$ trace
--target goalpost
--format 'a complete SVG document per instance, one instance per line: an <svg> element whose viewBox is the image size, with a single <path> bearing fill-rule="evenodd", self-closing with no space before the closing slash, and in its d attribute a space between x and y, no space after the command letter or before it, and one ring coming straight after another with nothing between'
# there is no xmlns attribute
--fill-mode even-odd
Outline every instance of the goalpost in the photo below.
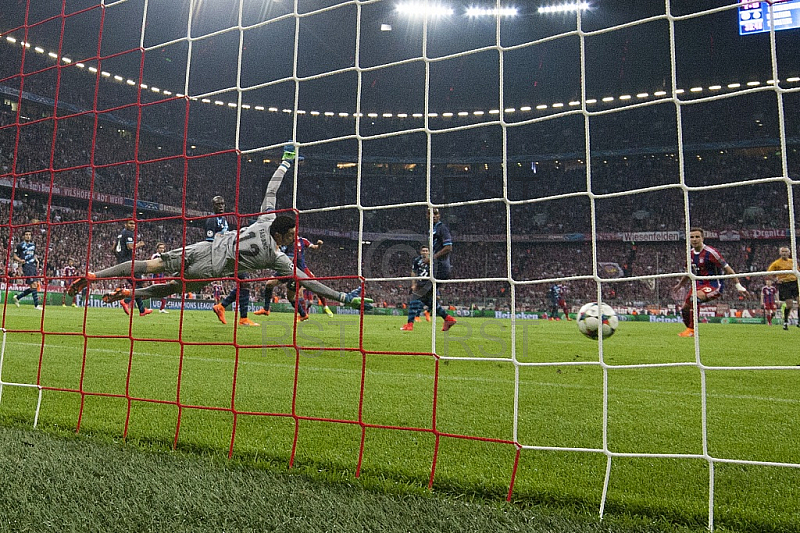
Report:
<svg viewBox="0 0 800 533"><path fill-rule="evenodd" d="M258 211L262 177L288 139L308 156L307 170L291 170L291 206L299 215L300 232L337 241L341 250L330 252L343 270L322 280L358 279L382 297L410 283L410 260L419 244L434 245L421 212L435 206L455 229L455 264L482 259L437 282L433 305L483 290L509 342L490 326L461 319L448 337L431 328L424 345L384 346L367 316L339 348L307 344L294 324L287 343L265 335L258 344L236 328L231 339L191 339L183 335L184 311L177 333L142 331L132 316L122 331L99 325L94 317L117 310L87 308L71 330L48 316L61 310L48 298L41 319L19 319L10 297L29 283L21 273L4 272L0 393L0 414L9 389L37 390L33 426L48 417L47 397L78 397L77 431L86 407L122 417L125 437L135 406L174 409L173 446L180 444L185 417L230 415L229 457L241 443L239 424L251 418L289 420L289 465L293 465L309 423L322 422L358 432L353 472L360 477L374 434L391 431L395 440L430 442L427 486L433 489L443 467L449 480L464 473L446 461L450 447L492 447L506 471L488 471L464 483L502 482L506 498L537 492L537 482L557 491L557 472L581 471L578 477L596 484L601 517L615 489L621 502L650 494L613 487L618 475L654 484L641 460L702 472L709 528L714 528L720 467L800 469L800 458L784 448L740 449L725 417L748 428L770 428L739 413L718 413L729 401L782 407L775 422L789 442L798 432L783 426L799 399L783 389L767 397L763 375L784 384L797 375L796 363L730 365L705 336L696 299L697 334L679 353L648 337L637 356L619 356L608 338L590 346L591 356L560 354L530 309L552 283L563 282L588 299L615 304L616 293L660 299L682 275L692 275L687 236L691 227L704 226L737 272L758 286L768 266L759 260L746 272L737 243L747 240L771 261L779 243L797 251L797 120L790 112L800 110L800 72L791 36L772 31L752 38L745 60L760 65L749 79L730 56L740 50L715 49L711 26L726 23L785 15L784 1L741 8L734 2L704 9L655 2L626 13L601 13L603 6L552 15L529 10L507 20L502 2L491 2L488 19L467 18L461 11L422 15L431 2L416 3L409 21L382 0L272 3L126 0L43 6L29 0L0 32L9 61L0 74L2 100L0 184L11 196L2 220L4 264L10 268L21 231L35 229L39 257L53 269L41 275L45 296L64 284L62 241L72 239L84 273L109 260L105 246L127 217L136 219L138 231L180 247L201 239L196 226L209 216L211 193L222 193L239 223ZM356 379L346 383L356 407L352 417L313 403L301 410L301 357L339 352L357 356ZM295 361L278 389L292 400L286 405L255 408L239 395L260 383L249 374L248 357L260 350L289 350ZM221 399L187 379L184 364L209 347L232 351L234 369L220 377L228 397ZM387 386L406 387L428 400L413 417L381 413L372 378ZM407 376L375 378L372 361L430 359L431 390L403 381ZM91 353L117 351L124 341L128 363L114 389L95 382ZM164 351L152 364L166 367L176 384L170 395L141 383L142 352ZM58 378L52 346L64 342L79 357L76 379ZM637 269L620 278L602 265L617 265L632 242L640 245ZM460 420L497 397L511 401L479 422ZM664 413L645 413L636 395L669 397ZM755 228L740 221L742 197L758 197ZM467 337L503 346L476 355ZM458 381L470 381L476 397L451 395ZM534 464L545 456L559 458L546 474ZM659 417L683 428L650 427ZM590 396L588 415L573 396ZM692 444L671 441L686 432ZM589 421L565 419L572 410ZM739 480L727 471L722 486ZM203 305L183 298L183 309ZM742 386L735 400L723 393ZM568 434L590 426L592 435ZM665 263L647 264L652 253Z"/></svg>

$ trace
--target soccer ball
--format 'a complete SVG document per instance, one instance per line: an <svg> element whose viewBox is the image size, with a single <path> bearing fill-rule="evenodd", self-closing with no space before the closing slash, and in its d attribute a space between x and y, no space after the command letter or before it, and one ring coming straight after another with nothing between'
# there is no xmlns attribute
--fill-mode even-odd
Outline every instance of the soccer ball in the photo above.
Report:
<svg viewBox="0 0 800 533"><path fill-rule="evenodd" d="M599 332L601 325L603 338L607 338L613 335L618 326L619 320L613 308L606 304L599 304L596 302L590 302L581 307L578 312L576 320L579 331L586 336L592 339L597 339L600 334Z"/></svg>

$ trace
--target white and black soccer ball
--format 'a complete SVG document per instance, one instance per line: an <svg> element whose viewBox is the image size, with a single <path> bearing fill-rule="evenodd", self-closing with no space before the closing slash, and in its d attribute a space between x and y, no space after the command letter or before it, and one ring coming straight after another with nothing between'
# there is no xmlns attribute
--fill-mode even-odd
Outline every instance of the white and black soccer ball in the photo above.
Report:
<svg viewBox="0 0 800 533"><path fill-rule="evenodd" d="M579 331L584 335L592 339L597 339L600 334L600 329L602 326L602 334L604 339L612 336L615 332L619 323L618 317L612 307L606 304L599 304L596 302L590 302L581 307L578 312L576 320Z"/></svg>

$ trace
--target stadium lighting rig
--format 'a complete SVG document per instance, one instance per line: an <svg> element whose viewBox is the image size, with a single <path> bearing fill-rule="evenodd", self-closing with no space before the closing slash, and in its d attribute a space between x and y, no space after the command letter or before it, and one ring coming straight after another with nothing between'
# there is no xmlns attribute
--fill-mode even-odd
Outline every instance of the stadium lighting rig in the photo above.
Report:
<svg viewBox="0 0 800 533"><path fill-rule="evenodd" d="M516 113L530 113L536 111L545 111L550 109L560 111L566 108L579 109L583 103L586 107L602 104L613 105L619 101L622 105L634 101L642 102L651 99L669 99L672 93L664 90L658 90L651 93L642 92L595 98L588 98L583 102L576 100L565 102L541 103L534 106L507 107L502 110L505 115ZM294 109L283 108L245 103L227 102L206 96L190 96L142 83L105 71L100 71L101 77L108 81L124 84L173 98L185 98L202 103L232 109L252 110L262 112L292 114ZM298 109L297 114L318 117L360 118L367 117L371 119L382 118L419 119L426 115L418 112L379 113L375 112L340 112ZM705 87L696 86L688 89L676 88L674 92L676 96L687 95L698 96L717 93L726 89L733 91L743 88L752 89L763 85L772 86L781 81L770 79L763 82L752 80L743 83L733 82L723 85L716 84ZM429 112L426 117L449 119L455 117L465 118L469 116L494 118L500 115L500 109L485 110ZM58 61L58 55L39 47L32 47L31 43L19 40L10 35L5 37L7 42L27 48ZM96 67L73 61L65 56L60 59L66 65L71 65L96 75L98 71ZM800 77L787 77L783 82L787 84L800 84Z"/></svg>
<svg viewBox="0 0 800 533"><path fill-rule="evenodd" d="M450 16L455 14L455 9L447 5L435 2L417 1L397 4L395 9L397 13L405 16L419 18L432 18L437 17ZM512 6L492 7L470 6L464 11L464 15L471 18L486 17L513 17L519 14L518 8Z"/></svg>

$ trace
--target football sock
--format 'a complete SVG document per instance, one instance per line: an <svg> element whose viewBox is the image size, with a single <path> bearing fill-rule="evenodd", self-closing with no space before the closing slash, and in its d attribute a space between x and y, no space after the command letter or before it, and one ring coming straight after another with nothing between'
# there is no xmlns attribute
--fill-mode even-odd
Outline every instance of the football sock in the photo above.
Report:
<svg viewBox="0 0 800 533"><path fill-rule="evenodd" d="M408 310L408 322L413 322L416 317L423 309L423 304L420 300L416 299L410 302Z"/></svg>
<svg viewBox="0 0 800 533"><path fill-rule="evenodd" d="M239 312L241 318L246 318L248 313L250 296L250 292L249 289L242 287L239 293Z"/></svg>
<svg viewBox="0 0 800 533"><path fill-rule="evenodd" d="M687 328L694 328L693 320L692 309L688 308L682 308L681 313L683 321Z"/></svg>
<svg viewBox="0 0 800 533"><path fill-rule="evenodd" d="M302 297L300 299L296 306L297 311L300 317L304 317L308 314L307 313L305 309L305 301ZM295 306L295 299L290 298L289 301L292 305L293 306Z"/></svg>
<svg viewBox="0 0 800 533"><path fill-rule="evenodd" d="M235 287L220 303L222 306L226 308L230 306L237 299L237 295L238 291Z"/></svg>
<svg viewBox="0 0 800 533"><path fill-rule="evenodd" d="M268 311L270 310L270 306L273 294L273 287L269 286L264 289L264 309Z"/></svg>

